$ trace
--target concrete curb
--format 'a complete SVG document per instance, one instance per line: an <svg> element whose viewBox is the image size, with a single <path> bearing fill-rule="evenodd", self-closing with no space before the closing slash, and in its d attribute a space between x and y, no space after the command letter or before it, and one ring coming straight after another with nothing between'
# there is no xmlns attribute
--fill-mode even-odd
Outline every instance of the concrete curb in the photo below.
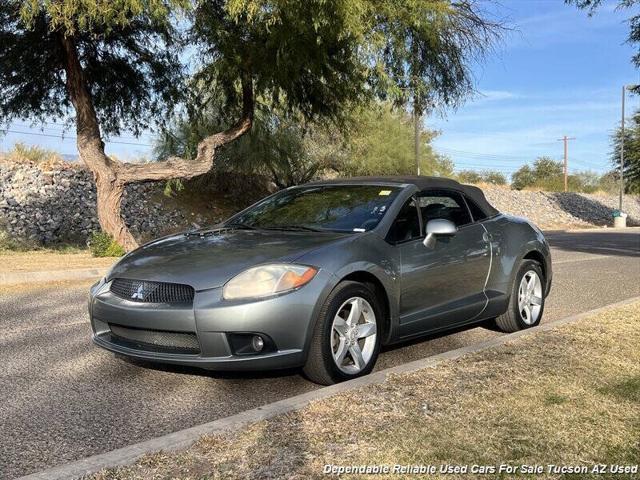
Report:
<svg viewBox="0 0 640 480"><path fill-rule="evenodd" d="M9 285L29 283L44 283L56 281L73 280L82 280L95 278L99 278L105 275L109 268L91 268L89 269L61 270L43 271L20 272L0 273L0 286L5 285Z"/></svg>
<svg viewBox="0 0 640 480"><path fill-rule="evenodd" d="M586 312L570 316L563 319L526 330L493 338L487 341L443 353L373 373L367 376L339 384L325 387L234 415L102 454L90 457L23 477L19 480L51 480L77 478L94 473L106 468L130 464L145 454L161 451L172 451L184 449L192 445L202 436L240 429L248 424L273 417L277 415L301 409L313 401L324 399L337 394L350 391L363 386L382 383L391 374L408 373L437 365L446 360L456 359L468 354L478 352L513 341L518 338L564 325L607 310L640 301L640 295Z"/></svg>

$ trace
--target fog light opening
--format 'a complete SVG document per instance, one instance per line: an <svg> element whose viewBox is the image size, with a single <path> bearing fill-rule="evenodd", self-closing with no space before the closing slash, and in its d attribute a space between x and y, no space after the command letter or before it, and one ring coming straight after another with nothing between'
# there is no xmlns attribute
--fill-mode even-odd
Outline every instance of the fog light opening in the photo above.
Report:
<svg viewBox="0 0 640 480"><path fill-rule="evenodd" d="M252 337L251 344L254 351L259 352L263 350L264 346L264 342L263 338L259 335L255 335Z"/></svg>

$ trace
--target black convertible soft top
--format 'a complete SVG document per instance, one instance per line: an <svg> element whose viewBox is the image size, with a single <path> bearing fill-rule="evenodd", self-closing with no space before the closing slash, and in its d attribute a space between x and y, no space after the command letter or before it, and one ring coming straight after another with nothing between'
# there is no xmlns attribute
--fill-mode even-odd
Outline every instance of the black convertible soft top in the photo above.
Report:
<svg viewBox="0 0 640 480"><path fill-rule="evenodd" d="M422 176L367 176L365 177L359 177L343 178L313 182L309 184L314 185L351 184L358 183L405 184L411 184L416 186L419 190L432 189L450 189L462 192L475 202L484 212L488 216L492 216L500 213L486 199L481 189L475 186L462 184L452 179L440 177Z"/></svg>

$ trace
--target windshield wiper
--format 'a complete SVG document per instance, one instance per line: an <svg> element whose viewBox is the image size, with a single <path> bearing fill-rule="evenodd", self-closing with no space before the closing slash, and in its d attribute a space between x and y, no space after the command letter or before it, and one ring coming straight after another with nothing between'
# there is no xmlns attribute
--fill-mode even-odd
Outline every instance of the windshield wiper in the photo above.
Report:
<svg viewBox="0 0 640 480"><path fill-rule="evenodd" d="M239 229L254 230L257 228L251 225L239 222L234 222L225 225L221 228L227 228L227 227Z"/></svg>
<svg viewBox="0 0 640 480"><path fill-rule="evenodd" d="M271 230L294 231L300 231L321 232L325 230L312 227L301 225L279 225L277 226L261 227L267 230Z"/></svg>

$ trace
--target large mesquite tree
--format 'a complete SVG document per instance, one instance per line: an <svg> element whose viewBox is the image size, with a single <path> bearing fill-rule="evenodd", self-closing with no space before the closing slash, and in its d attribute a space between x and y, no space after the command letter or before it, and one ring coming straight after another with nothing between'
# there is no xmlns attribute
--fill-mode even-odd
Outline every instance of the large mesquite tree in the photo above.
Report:
<svg viewBox="0 0 640 480"><path fill-rule="evenodd" d="M493 41L500 26L485 20L472 1L420 0L370 2L364 0L86 0L3 0L0 4L0 121L7 122L15 118L38 120L72 116L75 122L79 155L94 175L97 191L98 215L101 227L129 251L137 245L120 216L121 199L126 183L194 177L211 170L217 149L239 137L251 129L256 103L293 111L309 119L322 119L339 124L345 108L375 96L403 102L409 87L426 101L453 104L471 90L469 63L483 54ZM128 129L136 133L162 122L176 105L191 112L201 107L203 102L224 98L225 128L201 139L194 159L173 158L145 164L122 163L105 154L103 137ZM219 94L183 97L190 85ZM196 65L182 64L196 58Z"/></svg>

